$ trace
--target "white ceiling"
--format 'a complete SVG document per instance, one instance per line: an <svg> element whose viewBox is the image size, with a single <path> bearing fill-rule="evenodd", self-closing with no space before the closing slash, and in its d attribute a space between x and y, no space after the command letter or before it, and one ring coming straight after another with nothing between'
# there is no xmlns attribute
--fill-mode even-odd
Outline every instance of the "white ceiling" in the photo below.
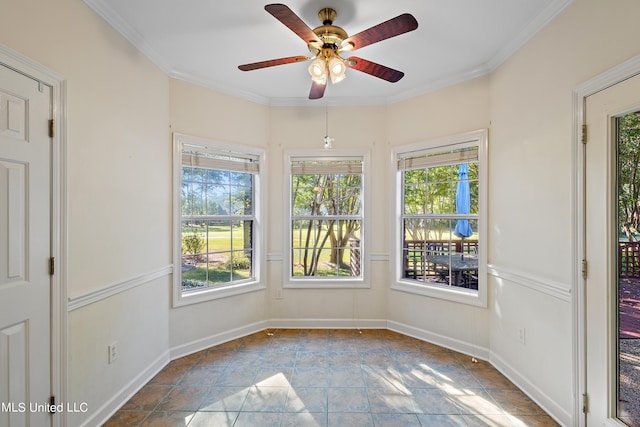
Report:
<svg viewBox="0 0 640 427"><path fill-rule="evenodd" d="M320 100L307 100L311 84L306 62L284 65L247 72L239 71L237 65L296 55L310 55L306 45L299 37L263 9L268 0L83 0L169 76L195 83L229 94L268 105L382 105L406 99L491 72L574 0L318 0L284 1L311 29L322 24L316 14L323 7L332 7L338 12L334 25L344 28L350 36L405 12L411 13L419 23L417 30L362 48L355 55L402 71L406 74L398 83L391 83L351 69L347 69L347 79L335 85L328 83L324 98Z"/></svg>

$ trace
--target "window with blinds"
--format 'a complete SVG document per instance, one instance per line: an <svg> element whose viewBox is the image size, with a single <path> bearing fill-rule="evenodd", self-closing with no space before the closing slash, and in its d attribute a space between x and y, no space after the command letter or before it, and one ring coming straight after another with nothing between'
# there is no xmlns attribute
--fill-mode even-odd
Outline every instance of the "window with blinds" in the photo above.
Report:
<svg viewBox="0 0 640 427"><path fill-rule="evenodd" d="M256 224L257 178L260 172L260 153L243 152L239 147L191 138L180 134L177 138L176 157L179 162L179 182L176 186L179 191L179 224L176 236L181 245L179 249L180 271L180 292L182 296L256 281Z"/></svg>
<svg viewBox="0 0 640 427"><path fill-rule="evenodd" d="M364 179L364 156L339 156L333 157L293 156L289 159L290 185L290 208L289 212L290 260L289 270L291 279L303 281L320 281L361 280L363 276L362 260L363 256L363 229L364 217L363 213Z"/></svg>
<svg viewBox="0 0 640 427"><path fill-rule="evenodd" d="M397 170L398 218L398 281L420 287L429 287L436 290L453 290L458 295L465 293L476 296L480 290L484 294L484 282L480 273L484 270L481 260L485 259L484 248L484 218L483 214L486 176L485 166L486 156L486 131L453 137L440 141L418 144L395 150L395 166Z"/></svg>

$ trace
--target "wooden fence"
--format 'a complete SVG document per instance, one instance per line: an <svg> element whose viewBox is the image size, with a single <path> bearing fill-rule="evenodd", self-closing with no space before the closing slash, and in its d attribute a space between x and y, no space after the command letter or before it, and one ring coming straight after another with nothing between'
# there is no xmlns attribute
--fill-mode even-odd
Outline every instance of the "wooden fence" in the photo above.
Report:
<svg viewBox="0 0 640 427"><path fill-rule="evenodd" d="M619 242L618 247L619 247L618 262L618 272L621 277L640 277L640 242Z"/></svg>

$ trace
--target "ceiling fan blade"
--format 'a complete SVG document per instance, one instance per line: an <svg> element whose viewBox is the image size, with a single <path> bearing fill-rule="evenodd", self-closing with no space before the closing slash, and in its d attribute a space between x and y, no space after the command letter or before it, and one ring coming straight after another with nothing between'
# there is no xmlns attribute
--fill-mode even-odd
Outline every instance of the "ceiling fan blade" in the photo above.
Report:
<svg viewBox="0 0 640 427"><path fill-rule="evenodd" d="M360 58L351 56L345 61L345 65L350 68L363 72L387 81L394 83L400 80L404 76L403 72Z"/></svg>
<svg viewBox="0 0 640 427"><path fill-rule="evenodd" d="M309 96L309 99L319 99L323 97L326 87L326 80L325 83L318 83L312 80L312 84Z"/></svg>
<svg viewBox="0 0 640 427"><path fill-rule="evenodd" d="M411 14L405 13L354 35L343 41L342 45L351 44L352 48L344 50L356 50L374 43L406 33L415 30L418 26L418 22Z"/></svg>
<svg viewBox="0 0 640 427"><path fill-rule="evenodd" d="M239 69L243 71L249 71L264 68L286 64L306 61L310 58L303 56L293 56L289 57L276 59L257 62L238 66Z"/></svg>
<svg viewBox="0 0 640 427"><path fill-rule="evenodd" d="M320 41L316 34L287 6L283 4L269 4L265 6L265 10L268 12L296 34L306 43L315 42L320 42Z"/></svg>

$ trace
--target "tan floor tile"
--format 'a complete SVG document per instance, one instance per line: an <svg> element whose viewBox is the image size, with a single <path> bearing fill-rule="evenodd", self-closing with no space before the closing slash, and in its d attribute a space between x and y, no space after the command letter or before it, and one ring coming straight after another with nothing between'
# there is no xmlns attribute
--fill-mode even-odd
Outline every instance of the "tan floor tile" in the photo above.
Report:
<svg viewBox="0 0 640 427"><path fill-rule="evenodd" d="M487 391L495 401L508 413L515 416L522 415L545 415L544 411L536 404L532 401L520 390L504 390L492 389Z"/></svg>
<svg viewBox="0 0 640 427"><path fill-rule="evenodd" d="M373 419L371 413L331 413L331 411L328 415L328 426L331 427L371 427L373 424Z"/></svg>
<svg viewBox="0 0 640 427"><path fill-rule="evenodd" d="M197 412L193 417L188 427L232 427L238 416L238 412Z"/></svg>
<svg viewBox="0 0 640 427"><path fill-rule="evenodd" d="M151 383L141 389L124 405L122 409L131 410L153 410L170 392L173 386L169 385L159 385Z"/></svg>
<svg viewBox="0 0 640 427"><path fill-rule="evenodd" d="M146 425L191 427L214 426L304 426L316 427L339 426L432 426L453 427L472 426L513 427L558 425L548 415L487 362L472 363L469 356L387 330L306 330L274 330L272 336L259 332L173 361L162 370L109 420L107 426Z"/></svg>
<svg viewBox="0 0 640 427"><path fill-rule="evenodd" d="M307 413L287 413L283 414L282 423L282 427L327 427L327 412L313 413L305 412Z"/></svg>
<svg viewBox="0 0 640 427"><path fill-rule="evenodd" d="M158 405L157 410L162 411L196 411L201 405L209 390L209 387L199 386L181 386L179 385L174 387L161 403Z"/></svg>
<svg viewBox="0 0 640 427"><path fill-rule="evenodd" d="M141 427L183 427L189 423L193 417L195 413L190 411L172 411L168 412L164 411L154 411L141 425Z"/></svg>
<svg viewBox="0 0 640 427"><path fill-rule="evenodd" d="M150 413L150 411L138 411L118 410L102 427L120 427L135 426L139 426L142 422Z"/></svg>
<svg viewBox="0 0 640 427"><path fill-rule="evenodd" d="M441 415L421 414L417 415L422 427L468 427L464 417L460 415Z"/></svg>

